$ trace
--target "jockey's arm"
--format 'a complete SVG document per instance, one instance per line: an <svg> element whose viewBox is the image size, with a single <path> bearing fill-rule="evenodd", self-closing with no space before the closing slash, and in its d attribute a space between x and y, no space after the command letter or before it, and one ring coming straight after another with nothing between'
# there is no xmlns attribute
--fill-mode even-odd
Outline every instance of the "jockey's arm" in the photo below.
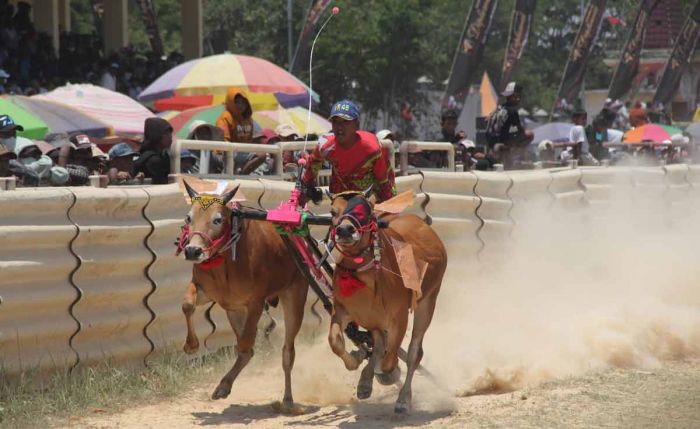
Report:
<svg viewBox="0 0 700 429"><path fill-rule="evenodd" d="M382 149L382 156L377 159L373 166L373 172L378 189L376 191L379 202L386 201L396 195L396 191L394 173L391 167L388 157L388 152L386 149Z"/></svg>
<svg viewBox="0 0 700 429"><path fill-rule="evenodd" d="M323 165L324 159L318 146L317 146L312 153L308 160L308 162L303 175L301 179L302 183L305 187L316 187L316 178Z"/></svg>

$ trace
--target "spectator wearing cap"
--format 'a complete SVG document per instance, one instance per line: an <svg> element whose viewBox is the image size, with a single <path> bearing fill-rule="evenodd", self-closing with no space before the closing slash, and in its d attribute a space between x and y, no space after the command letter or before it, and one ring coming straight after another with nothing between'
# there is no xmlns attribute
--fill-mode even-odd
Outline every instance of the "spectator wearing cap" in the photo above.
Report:
<svg viewBox="0 0 700 429"><path fill-rule="evenodd" d="M131 172L132 171L135 158L139 155L126 143L119 143L110 148L108 153L109 161L109 166L107 174L110 184L124 184L132 179Z"/></svg>
<svg viewBox="0 0 700 429"><path fill-rule="evenodd" d="M396 193L394 173L390 166L387 152L379 143L375 135L359 129L360 112L357 106L349 100L342 100L335 103L332 108L330 117L333 135L321 144L316 146L302 178L302 182L306 189L306 196L315 202L319 202L322 196L315 186L316 177L324 162L329 162L331 166L331 178L329 188L330 192L335 193L346 191L363 191L371 187L379 202L392 198Z"/></svg>
<svg viewBox="0 0 700 429"><path fill-rule="evenodd" d="M65 185L69 183L69 176L68 172L65 168L58 166L54 166L51 158L43 154L41 150L35 143L28 139L22 137L18 137L15 147L15 152L17 159L26 169L35 174L40 179L57 186Z"/></svg>
<svg viewBox="0 0 700 429"><path fill-rule="evenodd" d="M180 172L186 174L196 174L199 170L195 170L195 166L199 158L192 153L192 152L187 149L182 149L180 155L181 163L181 167Z"/></svg>
<svg viewBox="0 0 700 429"><path fill-rule="evenodd" d="M457 131L459 114L457 110L453 109L447 109L442 112L440 120L441 129L439 133L433 140L439 142L447 142L452 143L455 147L455 152L459 161L465 162L464 155L462 148L457 143L467 138L465 131ZM447 154L443 152L435 151L430 152L422 152L439 167L447 167L448 163Z"/></svg>
<svg viewBox="0 0 700 429"><path fill-rule="evenodd" d="M274 160L269 153L251 153L246 155L246 159L240 159L241 166L238 174L269 175L274 171ZM270 144L279 141L279 137L272 129L261 129L256 135L253 141L259 144ZM240 162L238 157L235 162Z"/></svg>
<svg viewBox="0 0 700 429"><path fill-rule="evenodd" d="M134 167L132 171L132 177L140 180L144 178L151 178L153 184L167 184L170 171L170 160L169 149L173 140L172 134L174 130L167 120L158 117L145 119L144 128L144 139L138 159L134 162Z"/></svg>
<svg viewBox="0 0 700 429"><path fill-rule="evenodd" d="M299 134L293 126L287 123L283 123L276 126L275 132L279 138L278 142L279 141L284 142L296 141L300 139ZM296 162L299 158L301 154L301 151L284 151L283 154L283 165L292 164L296 164Z"/></svg>
<svg viewBox="0 0 700 429"><path fill-rule="evenodd" d="M13 119L8 115L0 115L0 144L4 145L10 152L15 152L15 149L17 137L17 131L24 131L24 128L20 125L15 123Z"/></svg>
<svg viewBox="0 0 700 429"><path fill-rule="evenodd" d="M187 140L216 141L224 141L224 134L222 129L213 125L209 124L202 120L196 120L191 122L188 128ZM224 167L224 163L222 154L218 152L211 152L209 155L209 172L217 174L223 172ZM201 152L195 150L190 152L197 157L197 162L191 171L198 173L201 170L199 165L202 160Z"/></svg>
<svg viewBox="0 0 700 429"><path fill-rule="evenodd" d="M640 101L636 101L629 113L629 121L631 126L635 128L649 123L649 118L648 120L647 112Z"/></svg>

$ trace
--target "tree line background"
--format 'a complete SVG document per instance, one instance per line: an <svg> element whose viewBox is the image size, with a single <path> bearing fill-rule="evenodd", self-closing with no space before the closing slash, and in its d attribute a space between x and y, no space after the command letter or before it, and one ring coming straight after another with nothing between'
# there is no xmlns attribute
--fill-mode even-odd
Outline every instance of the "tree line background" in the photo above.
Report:
<svg viewBox="0 0 700 429"><path fill-rule="evenodd" d="M350 98L361 102L365 114L373 115L382 110L393 118L408 104L414 114L420 115L426 102L425 93L416 81L425 76L438 90L448 77L456 48L471 4L471 0L337 0L332 3L341 8L341 13L319 38L314 56L314 90L320 94L322 102L319 108L324 112L335 99ZM287 44L287 13L285 0L204 0L205 54L229 52L262 57L286 68L288 63ZM567 57L580 23L581 0L538 0L532 33L513 77L527 89L523 107L550 107L555 97ZM621 48L639 4L636 0L609 0L608 11L623 20L629 26L613 25L605 20L586 71L585 87L591 89L608 88L613 71L603 63L605 52ZM515 0L500 0L492 24L480 72L487 71L497 89ZM161 35L167 52L180 50L180 0L154 0ZM87 33L95 31L89 0L73 0L73 31ZM148 50L149 46L139 8L133 1L130 5L130 42L138 48ZM294 45L306 16L310 0L293 0ZM686 12L692 8L694 1L680 0ZM298 76L308 82L308 69Z"/></svg>

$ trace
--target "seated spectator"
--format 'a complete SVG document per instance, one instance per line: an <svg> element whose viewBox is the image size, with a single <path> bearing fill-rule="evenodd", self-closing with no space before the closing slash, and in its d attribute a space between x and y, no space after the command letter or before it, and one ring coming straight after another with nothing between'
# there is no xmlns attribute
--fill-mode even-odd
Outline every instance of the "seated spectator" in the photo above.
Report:
<svg viewBox="0 0 700 429"><path fill-rule="evenodd" d="M243 162L243 166L239 169L239 174L268 175L272 174L274 171L274 160L269 153L252 153L246 154L246 158ZM279 137L272 129L263 129L260 136L255 139L256 142L260 144L270 144L271 139L276 142Z"/></svg>
<svg viewBox="0 0 700 429"><path fill-rule="evenodd" d="M601 160L609 158L609 150L603 145L609 141L607 121L605 117L599 114L593 121L594 122L586 127L586 138L588 142L591 155L597 160Z"/></svg>
<svg viewBox="0 0 700 429"><path fill-rule="evenodd" d="M91 175L101 175L107 173L107 156L96 144L92 143L89 137L83 134L79 134L71 137L70 141L74 144L76 149L72 153L71 163L87 168Z"/></svg>
<svg viewBox="0 0 700 429"><path fill-rule="evenodd" d="M110 184L124 184L132 179L131 172L132 171L135 158L139 155L126 143L120 143L113 146L108 152L109 160L109 166L107 174L108 175Z"/></svg>
<svg viewBox="0 0 700 429"><path fill-rule="evenodd" d="M274 131L278 137L277 141L286 142L290 142L300 140L299 134L296 130L291 124L283 123L278 125ZM284 151L283 154L283 165L292 164L296 164L301 154L301 151Z"/></svg>
<svg viewBox="0 0 700 429"><path fill-rule="evenodd" d="M432 140L439 142L448 142L456 145L461 141L466 139L466 133L463 131L457 131L459 112L454 109L448 109L441 114L441 128L440 133ZM423 153L430 159L436 163L438 167L447 167L449 163L446 154L438 151L428 151ZM464 161L463 147L455 147L456 158L463 162Z"/></svg>
<svg viewBox="0 0 700 429"><path fill-rule="evenodd" d="M199 171L194 169L195 166L199 158L192 153L192 152L187 149L182 149L180 157L181 161L181 165L180 172L186 174L195 174Z"/></svg>
<svg viewBox="0 0 700 429"><path fill-rule="evenodd" d="M167 120L155 117L146 119L144 126L144 138L138 159L135 161L131 176L137 179L151 178L153 184L167 184L170 171L170 160L169 149L173 140L173 128Z"/></svg>
<svg viewBox="0 0 700 429"><path fill-rule="evenodd" d="M538 145L538 156L540 161L547 162L555 162L555 151L551 140L542 140Z"/></svg>
<svg viewBox="0 0 700 429"><path fill-rule="evenodd" d="M4 145L7 150L14 153L16 144L17 135L17 131L24 131L24 128L20 125L15 123L13 119L7 115L0 115L0 144Z"/></svg>
<svg viewBox="0 0 700 429"><path fill-rule="evenodd" d="M66 169L58 166L54 166L50 158L42 153L40 149L35 143L28 139L18 136L15 147L15 153L20 164L30 171L36 174L40 180L45 181L54 186L61 186L69 183L69 175Z"/></svg>
<svg viewBox="0 0 700 429"><path fill-rule="evenodd" d="M631 126L635 128L649 123L649 121L646 110L640 101L637 101L634 105L634 107L630 110L629 115L629 121Z"/></svg>
<svg viewBox="0 0 700 429"><path fill-rule="evenodd" d="M244 96L242 92L234 88L230 88L227 93L225 101L225 109L217 119L216 126L222 129L225 141L248 143L252 141L254 131L254 127L252 117L253 111L248 99Z"/></svg>
<svg viewBox="0 0 700 429"><path fill-rule="evenodd" d="M13 175L9 168L11 160L16 160L17 157L15 153L8 150L5 146L0 144L0 177L10 177Z"/></svg>
<svg viewBox="0 0 700 429"><path fill-rule="evenodd" d="M583 165L599 165L598 161L591 155L586 133L585 128L587 121L587 114L585 110L579 109L572 113L572 118L574 125L570 130L569 135L569 142L573 150L573 157L578 160Z"/></svg>
<svg viewBox="0 0 700 429"><path fill-rule="evenodd" d="M223 130L202 120L194 120L188 127L188 131L187 140L218 141L224 141L224 135ZM224 171L224 161L221 153L210 152L209 157L209 173L219 174ZM194 150L190 152L197 157L197 163L192 167L193 175L200 172L201 153L197 150Z"/></svg>

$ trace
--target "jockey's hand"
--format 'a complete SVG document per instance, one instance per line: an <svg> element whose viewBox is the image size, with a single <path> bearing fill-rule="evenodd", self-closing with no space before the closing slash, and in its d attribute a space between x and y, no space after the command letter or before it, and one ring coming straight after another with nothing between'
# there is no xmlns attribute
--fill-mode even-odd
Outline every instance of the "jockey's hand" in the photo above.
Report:
<svg viewBox="0 0 700 429"><path fill-rule="evenodd" d="M312 202L316 205L320 204L323 198L323 192L318 188L314 186L306 186L304 192L305 197L309 200L314 201Z"/></svg>

